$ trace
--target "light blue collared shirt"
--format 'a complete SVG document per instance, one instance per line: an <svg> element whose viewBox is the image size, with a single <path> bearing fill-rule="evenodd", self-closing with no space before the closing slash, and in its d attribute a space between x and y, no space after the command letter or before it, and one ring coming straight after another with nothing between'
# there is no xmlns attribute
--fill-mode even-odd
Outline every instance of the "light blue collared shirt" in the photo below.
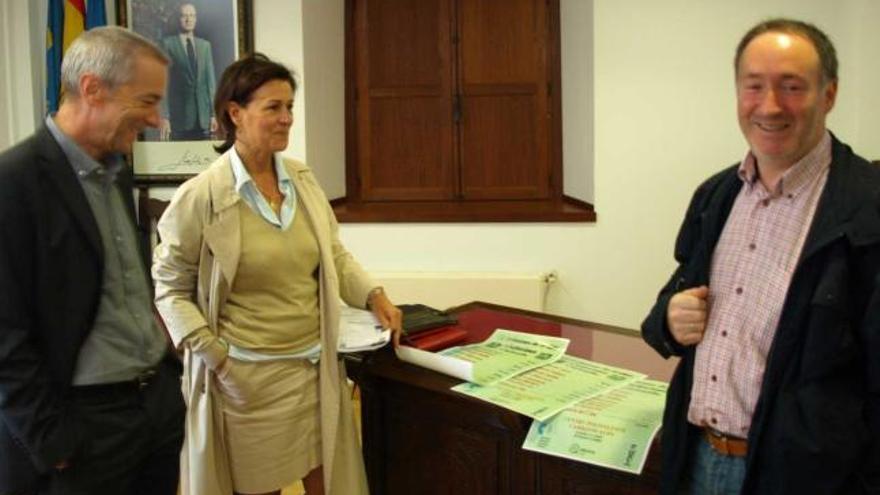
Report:
<svg viewBox="0 0 880 495"><path fill-rule="evenodd" d="M296 191L279 154L274 154L274 161L279 190L284 197L280 211L280 218L276 214L257 187L233 146L229 151L229 156L235 183L235 190L251 209L269 223L283 230L288 229L293 222L296 211Z"/></svg>
<svg viewBox="0 0 880 495"><path fill-rule="evenodd" d="M152 309L152 297L137 242L137 237L122 194L116 184L116 177L124 163L121 155L108 156L105 165L96 161L58 127L51 116L47 116L45 122L48 129L60 146L77 176L99 231L104 254L103 274L100 299L91 330L80 348L73 375L73 385L86 385L118 382L132 379L145 370L156 365L166 352L166 338L157 325Z"/></svg>

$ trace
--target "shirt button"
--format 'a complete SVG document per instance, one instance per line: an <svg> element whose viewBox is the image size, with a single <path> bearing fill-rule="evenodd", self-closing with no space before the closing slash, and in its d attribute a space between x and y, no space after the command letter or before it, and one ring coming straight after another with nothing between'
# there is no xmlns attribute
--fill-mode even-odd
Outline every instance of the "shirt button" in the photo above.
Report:
<svg viewBox="0 0 880 495"><path fill-rule="evenodd" d="M737 287L735 291L737 295L742 294L743 290L741 287Z"/></svg>
<svg viewBox="0 0 880 495"><path fill-rule="evenodd" d="M717 377L716 375L712 375L711 377L711 381L716 382L717 382Z"/></svg>
<svg viewBox="0 0 880 495"><path fill-rule="evenodd" d="M761 201L761 204L763 207L767 207L769 204L770 200L769 199L765 199Z"/></svg>
<svg viewBox="0 0 880 495"><path fill-rule="evenodd" d="M714 417L710 419L710 421L712 424L716 424L718 423L717 418L714 418Z"/></svg>
<svg viewBox="0 0 880 495"><path fill-rule="evenodd" d="M722 331L721 334L724 338L725 337L729 334L728 333L725 329L725 331Z"/></svg>
<svg viewBox="0 0 880 495"><path fill-rule="evenodd" d="M754 243L750 243L749 246L749 250L750 250L754 251L756 248L756 244Z"/></svg>

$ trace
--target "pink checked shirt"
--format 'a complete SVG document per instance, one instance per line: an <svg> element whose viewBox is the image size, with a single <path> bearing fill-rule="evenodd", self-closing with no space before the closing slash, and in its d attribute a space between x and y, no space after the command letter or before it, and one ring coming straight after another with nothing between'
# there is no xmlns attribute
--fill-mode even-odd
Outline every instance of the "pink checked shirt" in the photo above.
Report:
<svg viewBox="0 0 880 495"><path fill-rule="evenodd" d="M713 255L709 287L707 328L702 341L697 347L691 401L687 419L693 424L709 427L735 437L747 437L761 385L769 350L774 337L787 291L826 180L831 159L831 139L827 132L818 145L785 173L773 191L768 191L758 179L755 157L749 152L737 171L744 184L735 201Z"/></svg>

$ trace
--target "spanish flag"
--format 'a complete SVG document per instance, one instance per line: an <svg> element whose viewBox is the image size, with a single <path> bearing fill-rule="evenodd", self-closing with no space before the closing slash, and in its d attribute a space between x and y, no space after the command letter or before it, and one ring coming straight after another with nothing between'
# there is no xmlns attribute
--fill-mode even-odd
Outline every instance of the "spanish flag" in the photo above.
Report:
<svg viewBox="0 0 880 495"><path fill-rule="evenodd" d="M104 0L89 0L87 5L85 0L48 0L47 37L46 43L47 85L46 93L47 103L47 111L52 114L58 109L61 94L60 75L61 64L64 54L74 39L85 30L106 24L106 14Z"/></svg>

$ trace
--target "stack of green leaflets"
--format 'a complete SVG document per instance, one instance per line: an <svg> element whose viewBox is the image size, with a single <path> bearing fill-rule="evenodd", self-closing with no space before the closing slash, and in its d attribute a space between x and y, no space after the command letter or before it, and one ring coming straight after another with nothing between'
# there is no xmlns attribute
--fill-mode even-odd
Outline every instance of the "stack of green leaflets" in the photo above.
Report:
<svg viewBox="0 0 880 495"><path fill-rule="evenodd" d="M626 385L645 376L639 373L609 366L566 355L555 362L520 374L498 383L488 386L466 383L456 386L453 390L502 406L541 421L546 420L563 410L590 397L605 393Z"/></svg>
<svg viewBox="0 0 880 495"><path fill-rule="evenodd" d="M569 340L498 329L486 342L446 350L441 354L473 363L473 381L453 387L455 391L507 408L535 419L523 447L529 450L640 474L650 445L660 425L667 384L646 379L643 374L594 362L564 354Z"/></svg>
<svg viewBox="0 0 880 495"><path fill-rule="evenodd" d="M497 329L490 338L482 343L442 350L441 355L455 358L473 363L473 382L482 385L491 385L514 376L520 373L555 362L563 356L569 343L568 339Z"/></svg>

